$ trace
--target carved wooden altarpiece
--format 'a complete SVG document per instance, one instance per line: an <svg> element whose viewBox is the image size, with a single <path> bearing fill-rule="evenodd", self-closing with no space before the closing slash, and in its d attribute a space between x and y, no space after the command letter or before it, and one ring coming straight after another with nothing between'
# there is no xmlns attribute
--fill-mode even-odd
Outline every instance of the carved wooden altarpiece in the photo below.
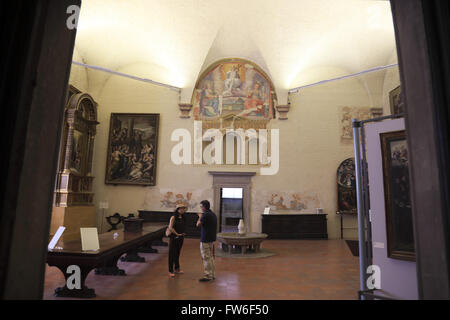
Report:
<svg viewBox="0 0 450 320"><path fill-rule="evenodd" d="M97 104L89 94L84 93L70 85L66 104L61 134L60 151L55 187L50 236L54 234L60 225L66 227L63 236L64 241L75 239L80 236L80 227L96 227L96 211L93 202L94 195L93 190L92 162L93 156L94 139L96 134L97 118Z"/></svg>
<svg viewBox="0 0 450 320"><path fill-rule="evenodd" d="M92 164L94 140L96 134L97 118L97 104L89 94L81 92L70 85L68 101L65 110L64 123L62 131L62 136L60 152L59 167L57 177L55 195L55 206L65 207L69 206L88 205L93 205L93 198L92 185L94 177L92 175Z"/></svg>

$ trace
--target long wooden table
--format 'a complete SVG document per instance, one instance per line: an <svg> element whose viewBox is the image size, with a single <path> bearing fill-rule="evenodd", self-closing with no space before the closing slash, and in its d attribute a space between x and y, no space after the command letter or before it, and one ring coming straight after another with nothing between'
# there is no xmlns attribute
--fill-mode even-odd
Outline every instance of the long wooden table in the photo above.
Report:
<svg viewBox="0 0 450 320"><path fill-rule="evenodd" d="M66 281L65 287L60 287L55 290L55 295L59 297L68 297L91 298L96 296L94 289L86 287L85 280L92 269L96 268L95 274L100 275L125 275L125 270L117 268L117 261L122 255L126 253L126 257L122 257L121 261L145 262L145 258L139 256L137 252L158 252L151 246L153 241L161 241L167 227L167 223L146 223L141 232L125 232L122 230L117 230L99 235L99 241L100 249L96 251L82 251L81 243L81 239L64 242L60 240L53 250L47 253L47 262L49 266L56 266L64 274ZM67 286L67 281L72 275L72 273L67 273L67 268L72 265L79 266L81 273L81 289L74 288L70 290ZM114 237L114 233L117 233L117 237Z"/></svg>

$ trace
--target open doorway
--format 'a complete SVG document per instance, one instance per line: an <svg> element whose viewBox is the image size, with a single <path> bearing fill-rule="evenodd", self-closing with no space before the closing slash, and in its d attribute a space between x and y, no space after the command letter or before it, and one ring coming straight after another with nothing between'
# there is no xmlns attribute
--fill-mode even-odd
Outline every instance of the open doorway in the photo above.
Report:
<svg viewBox="0 0 450 320"><path fill-rule="evenodd" d="M243 209L243 187L239 187L235 188L221 188L220 199L220 232L238 232L238 228L239 220L244 218Z"/></svg>

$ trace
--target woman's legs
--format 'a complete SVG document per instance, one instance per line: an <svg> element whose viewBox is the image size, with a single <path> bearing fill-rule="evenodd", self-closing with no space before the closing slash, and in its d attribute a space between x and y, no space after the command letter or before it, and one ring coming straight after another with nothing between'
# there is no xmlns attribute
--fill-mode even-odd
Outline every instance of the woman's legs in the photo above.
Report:
<svg viewBox="0 0 450 320"><path fill-rule="evenodd" d="M173 275L174 270L173 265L174 267L176 251L176 246L175 239L171 237L170 236L169 243L169 257L168 261L169 273L172 273Z"/></svg>
<svg viewBox="0 0 450 320"><path fill-rule="evenodd" d="M176 242L176 246L175 259L174 263L175 265L175 271L180 271L180 266L179 259L181 251L182 245L183 247L184 238L178 238Z"/></svg>
<svg viewBox="0 0 450 320"><path fill-rule="evenodd" d="M174 268L176 272L180 270L179 256L180 256L182 245L183 247L184 238L172 238L171 236L169 243L169 271L170 273L174 273Z"/></svg>

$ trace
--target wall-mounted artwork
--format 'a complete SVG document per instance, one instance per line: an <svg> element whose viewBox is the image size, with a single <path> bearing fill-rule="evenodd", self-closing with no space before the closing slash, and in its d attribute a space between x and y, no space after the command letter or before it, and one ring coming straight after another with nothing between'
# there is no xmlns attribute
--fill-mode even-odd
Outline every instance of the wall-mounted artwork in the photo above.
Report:
<svg viewBox="0 0 450 320"><path fill-rule="evenodd" d="M339 114L339 118L341 130L341 139L353 139L352 119L365 120L379 116L383 113L381 108L357 107L351 107L346 106L340 107Z"/></svg>
<svg viewBox="0 0 450 320"><path fill-rule="evenodd" d="M141 114L119 113L112 113L110 124L105 183L110 184L147 185L154 186L156 183L156 173L159 119L159 114Z"/></svg>
<svg viewBox="0 0 450 320"><path fill-rule="evenodd" d="M403 260L415 260L414 236L410 196L410 187L408 167L409 165L407 144L405 130L380 134L382 152L386 219L388 257Z"/></svg>
<svg viewBox="0 0 450 320"><path fill-rule="evenodd" d="M155 187L145 189L145 196L140 207L144 210L165 211L171 211L175 210L176 206L181 204L187 207L189 212L200 212L201 210L199 205L202 200L206 199L213 203L213 190L210 188L172 188L162 187L164 188Z"/></svg>
<svg viewBox="0 0 450 320"><path fill-rule="evenodd" d="M321 207L321 205L318 197L315 193L305 192L274 192L270 194L270 198L266 200L266 205L275 210L282 210L299 211L307 209L313 209Z"/></svg>
<svg viewBox="0 0 450 320"><path fill-rule="evenodd" d="M338 213L356 213L357 208L356 195L355 165L353 158L348 158L342 162L339 166L337 170L337 183L338 205Z"/></svg>
<svg viewBox="0 0 450 320"><path fill-rule="evenodd" d="M178 205L182 205L186 207L190 210L191 210L197 207L198 203L192 198L193 194L192 192L188 192L184 193L186 194L169 191L163 195L163 199L161 201L160 199L161 206L162 208L166 208L175 209Z"/></svg>
<svg viewBox="0 0 450 320"><path fill-rule="evenodd" d="M401 86L398 86L389 93L390 108L391 114L400 114L405 112L404 104L401 99Z"/></svg>
<svg viewBox="0 0 450 320"><path fill-rule="evenodd" d="M218 62L209 67L200 77L196 85L193 96L194 116L195 120L212 120L231 115L254 120L265 120L274 118L274 103L275 95L273 87L267 75L257 66L249 61L238 59L227 59Z"/></svg>

